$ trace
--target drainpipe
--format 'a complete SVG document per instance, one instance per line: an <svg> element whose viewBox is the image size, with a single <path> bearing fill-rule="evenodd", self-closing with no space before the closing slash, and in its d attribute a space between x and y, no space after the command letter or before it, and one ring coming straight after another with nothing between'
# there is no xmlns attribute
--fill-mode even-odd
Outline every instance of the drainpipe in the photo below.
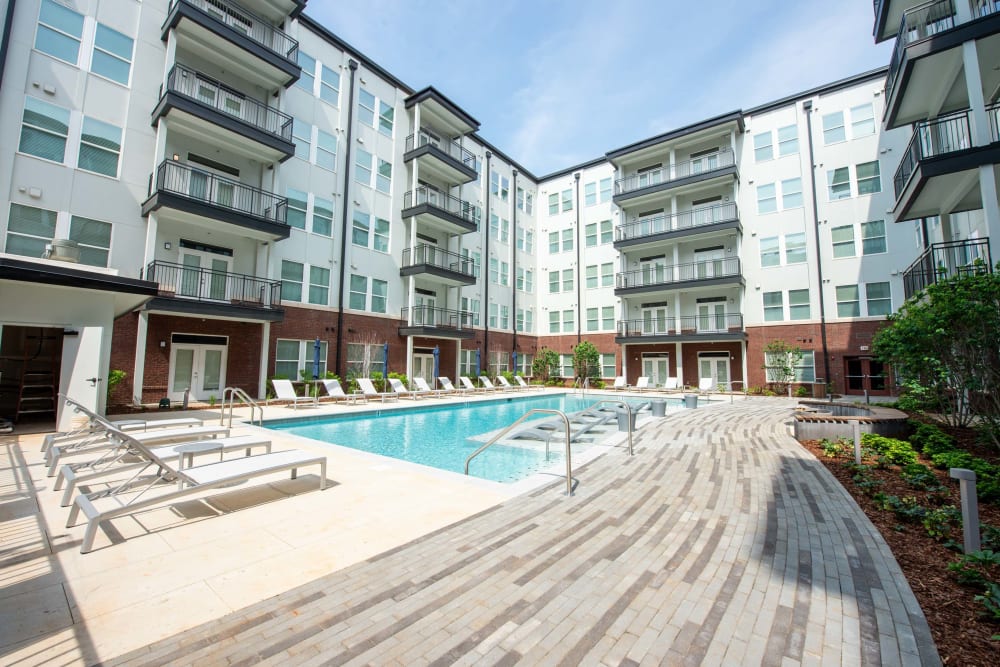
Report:
<svg viewBox="0 0 1000 667"><path fill-rule="evenodd" d="M512 173L513 180L512 189L514 196L514 203L512 215L513 220L512 224L514 240L512 268L514 287L512 291L511 313L514 319L512 351L517 352L517 314L516 316L517 292L516 278L517 270L517 203L516 199L518 170L513 168Z"/></svg>
<svg viewBox="0 0 1000 667"><path fill-rule="evenodd" d="M353 130L353 116L355 79L358 63L353 59L349 59L350 76L347 120L344 177L342 192L342 218L338 309L336 334L336 356L335 371L337 375L343 378L342 356L344 319L344 303L346 264L346 250L348 235L348 221L350 190L350 172Z"/></svg>
<svg viewBox="0 0 1000 667"><path fill-rule="evenodd" d="M0 87L2 83L10 40L14 10L15 10L16 0L9 0L6 13L2 38L0 38Z"/></svg>
<svg viewBox="0 0 1000 667"><path fill-rule="evenodd" d="M574 173L576 197L576 256L577 308L576 316L577 324L577 344L581 344L582 338L582 281L585 275L581 272L582 266L582 251L581 247L582 243L580 224L580 184L581 172Z"/></svg>
<svg viewBox="0 0 1000 667"><path fill-rule="evenodd" d="M488 376L489 362L489 290L490 278L488 274L490 257L489 252L490 231L491 195L490 188L492 151L486 150L486 166L483 191L486 204L484 220L486 228L484 247L484 255L486 262L486 270L487 276L484 282L484 341L483 348L486 354L487 360L486 367Z"/></svg>
<svg viewBox="0 0 1000 667"><path fill-rule="evenodd" d="M823 281L822 257L819 228L817 191L815 171L813 140L811 117L812 109L812 100L805 100L802 106L806 116L808 141L808 162L810 166L810 180L812 199L812 209L816 248L817 277L819 290L820 325L825 377L826 383L831 383L830 365L826 327L825 304Z"/></svg>

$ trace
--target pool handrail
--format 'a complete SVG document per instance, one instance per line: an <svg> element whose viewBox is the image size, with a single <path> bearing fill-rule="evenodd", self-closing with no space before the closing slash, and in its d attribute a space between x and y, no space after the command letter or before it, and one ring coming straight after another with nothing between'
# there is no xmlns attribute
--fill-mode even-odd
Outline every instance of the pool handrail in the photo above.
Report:
<svg viewBox="0 0 1000 667"><path fill-rule="evenodd" d="M562 418L565 428L566 487L566 495L573 496L571 453L570 432L571 432L569 420L563 411L552 409L535 408L527 412L514 422L496 434L488 441L474 452L466 459L464 469L465 475L469 475L470 461L494 444L515 427L524 421L531 415L537 413L544 413L556 415Z"/></svg>
<svg viewBox="0 0 1000 667"><path fill-rule="evenodd" d="M632 434L633 433L632 426L632 411L631 407L627 402L617 399L604 399L597 402L587 408L588 410L604 404L612 404L618 407L624 406L628 416L627 418L628 422L627 431L628 453L629 456L634 456Z"/></svg>
<svg viewBox="0 0 1000 667"><path fill-rule="evenodd" d="M232 427L234 403L234 399L238 398L250 407L250 423L254 424L254 415L256 410L260 409L260 416L257 424L262 426L264 413L263 407L253 399L242 389L238 387L226 387L223 393L222 408L220 414L220 426L224 424L226 410L227 404L229 409L229 427Z"/></svg>

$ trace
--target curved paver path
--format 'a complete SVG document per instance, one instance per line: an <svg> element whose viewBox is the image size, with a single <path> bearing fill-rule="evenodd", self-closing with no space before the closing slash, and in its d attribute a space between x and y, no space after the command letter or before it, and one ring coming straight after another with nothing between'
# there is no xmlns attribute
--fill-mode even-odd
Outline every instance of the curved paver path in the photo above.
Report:
<svg viewBox="0 0 1000 667"><path fill-rule="evenodd" d="M778 399L757 399L673 415L640 431L633 459L617 450L574 472L580 483L574 498L563 497L560 482L510 501L403 546L119 659L126 664L401 664L607 664L716 664L931 665L940 663L924 617L886 543L835 479L788 435L792 404Z"/></svg>

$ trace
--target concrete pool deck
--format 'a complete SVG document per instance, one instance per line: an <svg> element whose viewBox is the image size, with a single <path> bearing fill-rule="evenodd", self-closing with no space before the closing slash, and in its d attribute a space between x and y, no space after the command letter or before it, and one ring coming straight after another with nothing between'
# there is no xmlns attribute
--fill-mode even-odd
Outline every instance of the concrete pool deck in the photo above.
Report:
<svg viewBox="0 0 1000 667"><path fill-rule="evenodd" d="M338 448L327 448L331 489L315 492L315 475L212 494L212 503L187 503L111 523L127 541L117 544L102 530L93 554L78 554L82 527L63 529L66 514L40 464L39 436L0 437L2 452L0 660L3 664L90 664L97 661L133 664L427 664L664 664L934 664L939 662L925 620L887 546L844 490L787 432L794 401L756 398L651 420L637 433L635 458L619 449L574 469L579 484L573 497L563 496L562 480L512 498L494 485ZM304 440L274 433L275 448L302 447Z"/></svg>

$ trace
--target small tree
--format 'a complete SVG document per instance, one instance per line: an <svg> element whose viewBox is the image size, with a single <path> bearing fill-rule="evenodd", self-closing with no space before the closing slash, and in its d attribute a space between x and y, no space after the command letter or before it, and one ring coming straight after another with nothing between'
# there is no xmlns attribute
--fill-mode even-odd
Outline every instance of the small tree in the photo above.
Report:
<svg viewBox="0 0 1000 667"><path fill-rule="evenodd" d="M776 393L783 394L787 393L788 387L795 379L795 371L803 357L802 350L796 346L789 346L784 340L773 340L764 348L765 354L765 362L763 367L766 373L766 379Z"/></svg>
<svg viewBox="0 0 1000 667"><path fill-rule="evenodd" d="M535 357L532 363L532 375L544 383L549 381L552 376L558 377L559 373L559 355L555 352L546 348L542 348Z"/></svg>
<svg viewBox="0 0 1000 667"><path fill-rule="evenodd" d="M579 377L598 379L600 376L600 355L596 347L590 341L583 341L573 348L573 356L574 376Z"/></svg>

